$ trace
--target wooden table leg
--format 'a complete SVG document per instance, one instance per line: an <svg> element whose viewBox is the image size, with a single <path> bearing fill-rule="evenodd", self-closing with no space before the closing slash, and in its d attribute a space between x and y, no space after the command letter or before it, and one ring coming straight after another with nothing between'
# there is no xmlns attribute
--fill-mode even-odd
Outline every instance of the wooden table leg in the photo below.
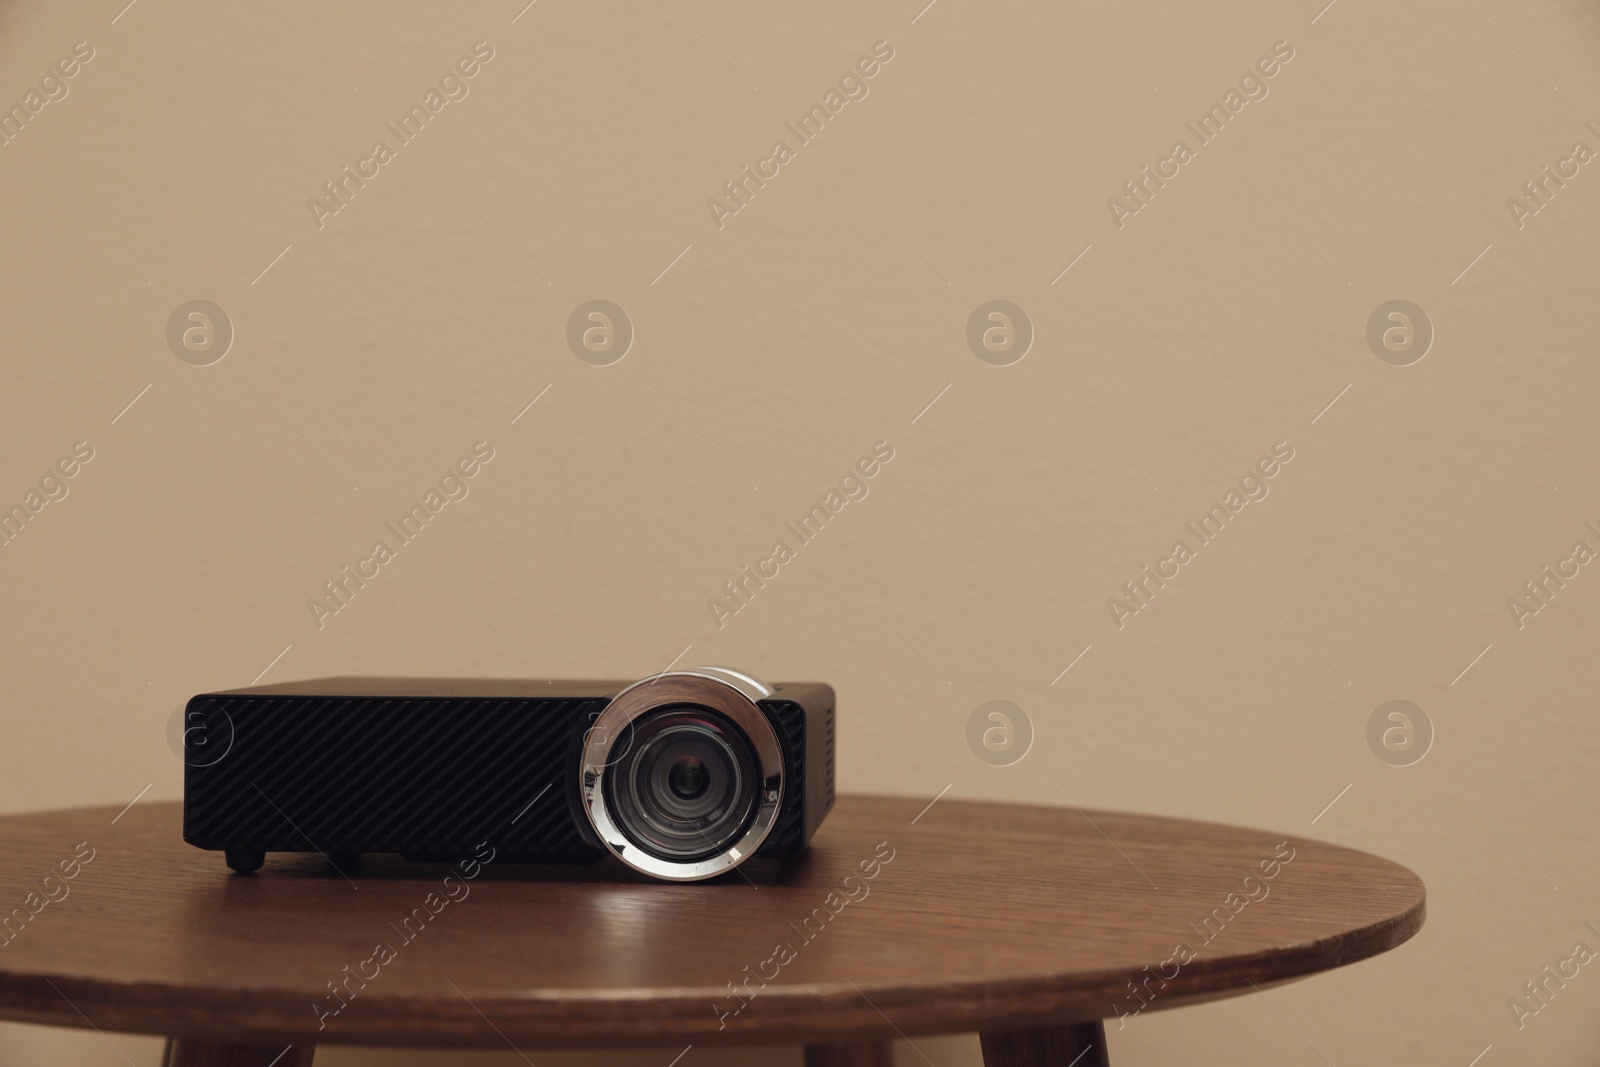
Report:
<svg viewBox="0 0 1600 1067"><path fill-rule="evenodd" d="M1097 1021L1043 1029L979 1034L985 1067L1109 1067L1103 1025Z"/></svg>
<svg viewBox="0 0 1600 1067"><path fill-rule="evenodd" d="M895 1067L892 1046L889 1042L859 1042L848 1044L824 1045L809 1045L805 1047L805 1067Z"/></svg>
<svg viewBox="0 0 1600 1067"><path fill-rule="evenodd" d="M164 1067L311 1067L314 1053L314 1044L264 1044L230 1043L169 1037L163 1061Z"/></svg>

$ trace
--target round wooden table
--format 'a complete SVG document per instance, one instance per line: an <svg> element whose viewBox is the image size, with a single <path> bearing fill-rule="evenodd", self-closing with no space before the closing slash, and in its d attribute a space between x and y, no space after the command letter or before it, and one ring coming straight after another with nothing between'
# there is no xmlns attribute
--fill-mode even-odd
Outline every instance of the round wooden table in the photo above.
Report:
<svg viewBox="0 0 1600 1067"><path fill-rule="evenodd" d="M1425 887L1407 868L1361 852L1280 834L1177 819L1001 803L842 796L806 856L782 866L756 861L711 883L650 883L611 863L579 868L409 864L381 856L342 873L317 856L273 855L257 874L231 875L220 856L184 844L178 803L151 803L0 817L0 1017L25 1022L169 1035L168 1064L309 1065L315 1044L541 1047L804 1043L810 1065L887 1064L893 1037L978 1030L987 1065L1106 1064L1104 1020L1244 993L1373 956L1408 940L1423 924Z"/></svg>

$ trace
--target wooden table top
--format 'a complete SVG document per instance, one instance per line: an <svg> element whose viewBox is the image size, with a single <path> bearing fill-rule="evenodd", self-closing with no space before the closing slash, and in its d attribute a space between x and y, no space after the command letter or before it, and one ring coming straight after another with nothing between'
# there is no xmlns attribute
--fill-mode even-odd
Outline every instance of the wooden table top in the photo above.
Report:
<svg viewBox="0 0 1600 1067"><path fill-rule="evenodd" d="M1284 834L1130 814L964 801L842 796L807 856L784 867L757 861L712 883L650 883L611 862L584 868L414 865L373 857L349 880L313 856L272 855L257 875L230 875L220 856L184 844L178 803L139 802L125 812L99 808L0 817L0 1018L117 1031L370 1045L547 1046L836 1041L1074 1023L1233 995L1373 956L1408 940L1423 924L1425 887L1408 869L1368 854Z"/></svg>

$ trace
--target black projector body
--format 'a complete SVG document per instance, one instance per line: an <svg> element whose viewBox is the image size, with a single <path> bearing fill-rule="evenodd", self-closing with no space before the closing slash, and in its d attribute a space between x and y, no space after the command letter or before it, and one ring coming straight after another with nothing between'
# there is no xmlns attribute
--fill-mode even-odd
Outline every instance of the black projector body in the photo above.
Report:
<svg viewBox="0 0 1600 1067"><path fill-rule="evenodd" d="M785 857L802 852L834 802L834 693L825 683L790 683L769 687L745 674L720 668L699 668L654 675L639 682L335 678L262 686L195 696L185 710L184 839L198 848L223 851L234 871L252 872L269 852L317 852L336 867L360 853L386 852L417 861L458 860L490 848L496 862L589 863L611 854L650 876L683 882L730 871L750 856Z"/></svg>

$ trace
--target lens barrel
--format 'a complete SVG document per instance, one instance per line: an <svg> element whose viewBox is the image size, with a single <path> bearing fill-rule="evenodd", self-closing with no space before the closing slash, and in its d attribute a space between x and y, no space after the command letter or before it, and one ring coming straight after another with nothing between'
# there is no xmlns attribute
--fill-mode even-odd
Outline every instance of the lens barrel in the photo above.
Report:
<svg viewBox="0 0 1600 1067"><path fill-rule="evenodd" d="M721 715L701 706L681 705L648 712L634 720L632 743L607 780L608 802L615 811L620 831L639 848L659 858L674 861L704 860L723 851L741 837L758 805L760 786L755 754L741 733Z"/></svg>
<svg viewBox="0 0 1600 1067"><path fill-rule="evenodd" d="M708 878L735 868L758 849L776 821L785 785L781 742L758 702L773 691L749 676L718 668L698 668L659 675L632 685L613 698L585 736L581 760L581 795L591 824L607 850L634 868L657 878L686 881Z"/></svg>

